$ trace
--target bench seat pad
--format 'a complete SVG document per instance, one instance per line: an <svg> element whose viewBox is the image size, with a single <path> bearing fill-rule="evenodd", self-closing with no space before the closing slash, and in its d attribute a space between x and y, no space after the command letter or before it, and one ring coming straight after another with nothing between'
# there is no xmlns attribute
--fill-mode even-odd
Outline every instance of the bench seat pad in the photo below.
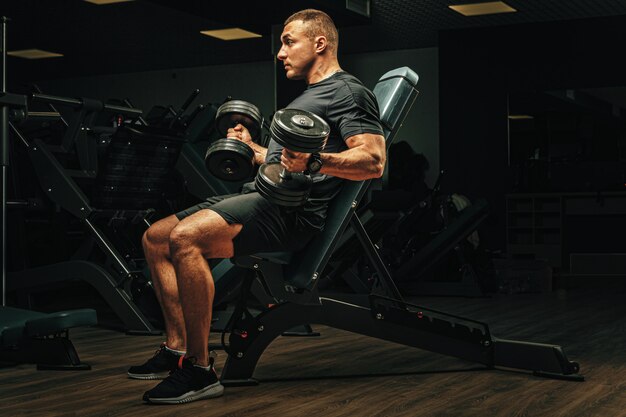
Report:
<svg viewBox="0 0 626 417"><path fill-rule="evenodd" d="M32 337L49 335L63 331L67 329L76 327L97 324L97 319L95 310L91 309L82 309L63 311L52 313L43 313L10 307L0 307L0 345L7 347L17 345L24 336L28 337Z"/></svg>

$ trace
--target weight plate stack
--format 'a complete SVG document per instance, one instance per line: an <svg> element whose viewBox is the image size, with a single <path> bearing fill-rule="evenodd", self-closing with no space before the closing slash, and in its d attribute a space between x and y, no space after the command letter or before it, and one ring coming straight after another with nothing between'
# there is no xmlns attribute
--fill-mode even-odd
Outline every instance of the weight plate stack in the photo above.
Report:
<svg viewBox="0 0 626 417"><path fill-rule="evenodd" d="M259 138L262 131L263 118L261 113L255 105L242 100L230 100L220 106L217 111L216 116L216 126L219 133L224 137L226 137L228 129L233 127L240 123L247 128L250 133L252 140L256 142Z"/></svg>
<svg viewBox="0 0 626 417"><path fill-rule="evenodd" d="M230 181L241 181L252 176L254 169L254 152L250 146L238 140L225 138L218 140L212 143L208 149L205 158L205 163L207 168L212 175L221 180Z"/></svg>
<svg viewBox="0 0 626 417"><path fill-rule="evenodd" d="M307 200L312 183L311 177L302 173L287 173L284 176L284 171L280 163L267 163L260 166L255 180L256 190L265 198L276 205L291 207L298 207L303 205Z"/></svg>
<svg viewBox="0 0 626 417"><path fill-rule="evenodd" d="M310 112L296 109L281 109L276 112L272 120L270 127L271 137L284 147L293 151L308 153L320 152L324 147L330 131L329 125L320 117Z"/></svg>

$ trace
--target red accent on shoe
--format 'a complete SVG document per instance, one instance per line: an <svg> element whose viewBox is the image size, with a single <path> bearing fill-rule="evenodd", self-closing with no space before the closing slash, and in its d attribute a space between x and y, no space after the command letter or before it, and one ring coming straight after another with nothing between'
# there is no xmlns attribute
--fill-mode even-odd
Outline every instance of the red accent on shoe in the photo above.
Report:
<svg viewBox="0 0 626 417"><path fill-rule="evenodd" d="M182 369L183 365L183 360L185 356L183 354L181 357L180 355L177 366L179 369Z"/></svg>

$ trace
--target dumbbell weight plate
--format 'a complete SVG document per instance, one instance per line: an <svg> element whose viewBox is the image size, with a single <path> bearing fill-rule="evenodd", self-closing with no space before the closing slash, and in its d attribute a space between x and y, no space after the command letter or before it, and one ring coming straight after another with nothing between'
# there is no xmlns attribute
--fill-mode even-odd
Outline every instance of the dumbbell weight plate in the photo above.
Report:
<svg viewBox="0 0 626 417"><path fill-rule="evenodd" d="M233 127L240 123L248 129L253 141L257 141L261 133L263 118L258 108L252 104L242 100L231 100L219 106L216 116L216 125L218 132L226 138L228 129Z"/></svg>
<svg viewBox="0 0 626 417"><path fill-rule="evenodd" d="M291 173L291 178L287 180L280 177L283 169L280 163L266 163L260 167L255 180L256 189L261 195L270 201L278 205L294 207L302 206L307 200L312 183L312 181L310 177L301 173Z"/></svg>
<svg viewBox="0 0 626 417"><path fill-rule="evenodd" d="M241 181L252 176L254 169L254 152L251 147L243 142L236 139L225 138L215 141L208 149L205 158L206 167L213 176L221 180L230 181Z"/></svg>
<svg viewBox="0 0 626 417"><path fill-rule="evenodd" d="M327 138L330 132L330 127L322 118L310 112L302 110L289 108L279 110L275 113L270 127L270 131L273 139L286 148L294 151L310 153L317 152L323 149Z"/></svg>

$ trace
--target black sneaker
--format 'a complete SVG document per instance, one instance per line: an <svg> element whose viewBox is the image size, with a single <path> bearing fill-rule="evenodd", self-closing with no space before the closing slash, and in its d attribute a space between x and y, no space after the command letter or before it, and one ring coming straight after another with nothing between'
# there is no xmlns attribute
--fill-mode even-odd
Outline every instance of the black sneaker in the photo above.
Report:
<svg viewBox="0 0 626 417"><path fill-rule="evenodd" d="M169 374L177 368L181 356L175 354L169 351L165 348L165 344L164 342L154 355L153 357L140 366L133 366L128 369L128 376L134 379L149 380L162 379L166 378Z"/></svg>
<svg viewBox="0 0 626 417"><path fill-rule="evenodd" d="M150 403L165 404L180 404L202 399L218 397L223 394L224 389L219 380L213 366L214 362L214 358L209 359L210 366L208 370L194 366L192 360L185 357L181 362L180 366L154 388L144 393L143 400Z"/></svg>

